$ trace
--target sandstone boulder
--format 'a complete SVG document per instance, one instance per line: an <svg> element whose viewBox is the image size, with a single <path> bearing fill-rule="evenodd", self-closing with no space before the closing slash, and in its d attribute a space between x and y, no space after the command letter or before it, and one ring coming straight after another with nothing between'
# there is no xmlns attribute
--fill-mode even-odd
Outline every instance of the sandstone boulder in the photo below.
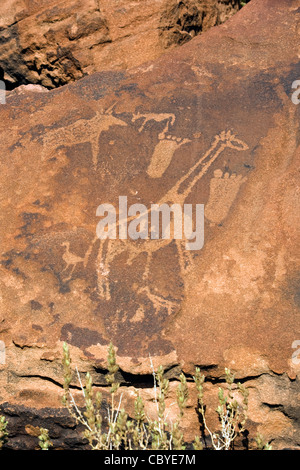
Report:
<svg viewBox="0 0 300 470"><path fill-rule="evenodd" d="M151 374L150 355L155 367L162 363L175 387L181 369L191 378L195 365L200 365L207 375L210 410L213 415L213 384L223 379L224 367L230 367L250 390L249 429L262 431L274 448L299 447L299 360L294 347L300 339L298 274L299 174L299 106L292 101L293 83L300 78L299 59L299 0L253 0L226 23L149 63L130 70L97 73L61 88L44 93L26 92L9 94L6 105L0 105L1 151L1 300L0 337L6 346L6 362L0 366L0 399L11 407L44 408L59 411L62 381L61 354L63 340L70 344L73 360L82 372L90 370L98 386L105 385L105 360L108 343L112 341L116 347L125 391L125 399L132 403L132 387L139 387L149 400ZM185 240L99 239L96 234L98 206L107 202L118 208L119 196L127 196L128 205L168 203L205 204L205 236L202 250L186 251ZM191 403L186 428L188 439L196 433L197 418Z"/></svg>
<svg viewBox="0 0 300 470"><path fill-rule="evenodd" d="M200 2L195 0L156 0L140 0L135 2L102 0L69 0L63 3L57 0L39 1L10 0L2 2L0 24L0 79L2 74L8 87L13 88L26 83L39 84L50 89L76 80L94 72L106 70L120 70L138 65L159 56L169 47L183 43L213 26L223 23L240 8L240 0L205 0Z"/></svg>

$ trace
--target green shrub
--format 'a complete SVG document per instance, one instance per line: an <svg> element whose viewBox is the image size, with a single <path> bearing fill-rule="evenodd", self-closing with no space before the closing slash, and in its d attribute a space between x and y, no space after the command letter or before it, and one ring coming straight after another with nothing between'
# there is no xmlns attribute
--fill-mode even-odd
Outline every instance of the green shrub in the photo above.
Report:
<svg viewBox="0 0 300 470"><path fill-rule="evenodd" d="M169 381L165 377L162 365L155 373L150 357L153 377L154 402L156 406L156 419L151 419L146 413L143 401L137 391L134 407L134 415L131 419L122 407L122 393L116 401L119 384L116 379L116 374L119 370L113 345L110 343L108 350L106 382L110 388L110 402L107 407L106 416L102 416L101 410L104 405L100 391L94 394L91 375L87 372L85 388L83 385L77 367L76 373L81 389L84 402L84 411L77 405L71 391L70 386L73 375L68 345L64 342L63 349L64 388L63 402L76 422L84 426L85 430L83 434L92 450L133 450L137 449L170 450L182 450L186 449L181 423L189 396L187 382L185 375L181 373L176 395L178 408L178 415L174 423L167 419L166 404L169 388ZM248 405L248 390L240 383L234 384L234 376L229 369L225 369L225 390L219 386L218 400L219 404L216 410L220 423L219 431L212 432L206 422L203 385L206 378L197 367L193 378L197 391L197 409L202 421L203 435L207 433L210 437L211 445L214 450L228 450L233 449L235 438L245 431ZM192 445L195 450L203 450L203 443L200 436L196 436ZM260 441L256 441L258 449L271 450L270 446L262 442L262 436Z"/></svg>
<svg viewBox="0 0 300 470"><path fill-rule="evenodd" d="M53 445L49 437L49 431L45 428L40 428L40 433L38 437L39 441L39 445L42 450L49 450L49 447L53 446Z"/></svg>
<svg viewBox="0 0 300 470"><path fill-rule="evenodd" d="M111 399L107 411L106 420L102 419L101 410L103 403L101 392L94 394L91 376L87 372L85 388L83 386L77 368L76 372L82 392L84 401L84 412L79 408L75 401L70 389L70 385L72 376L71 361L68 346L64 343L63 347L64 391L63 402L76 422L84 426L84 436L93 450L118 450L123 449L128 450L152 448L156 450L179 449L184 449L183 438L179 423L187 400L187 390L185 378L182 374L177 396L179 410L178 421L174 424L166 422L165 409L165 400L168 394L169 382L164 376L164 369L160 366L157 373L153 372L155 401L157 412L157 418L153 421L146 415L142 398L137 393L134 405L134 418L130 419L128 415L122 407L122 393L116 404L116 394L120 385L116 380L116 374L119 368L116 362L115 350L112 344L109 345L107 362L108 372L106 376L106 381L110 388Z"/></svg>
<svg viewBox="0 0 300 470"><path fill-rule="evenodd" d="M243 0L245 1L240 1L240 6L242 7L247 6L245 5L251 1L252 0Z"/></svg>
<svg viewBox="0 0 300 470"><path fill-rule="evenodd" d="M272 446L268 443L267 443L262 435L258 433L255 438L256 443L258 451L259 450L272 450Z"/></svg>
<svg viewBox="0 0 300 470"><path fill-rule="evenodd" d="M198 410L202 418L204 427L208 433L214 450L228 450L232 448L236 437L244 432L247 417L248 401L248 390L239 382L235 387L234 380L234 376L229 369L225 368L225 381L227 386L225 391L220 386L218 394L219 404L216 411L217 411L220 423L220 430L216 432L212 432L207 425L205 414L205 406L203 400L203 384L205 379L199 368L196 368L196 373L194 377L198 394ZM234 391L236 391L240 398L239 402L234 396Z"/></svg>
<svg viewBox="0 0 300 470"><path fill-rule="evenodd" d="M8 422L4 416L0 416L0 449L1 449L7 440L8 435L7 428L6 430Z"/></svg>
<svg viewBox="0 0 300 470"><path fill-rule="evenodd" d="M137 390L135 399L132 419L122 407L122 393L118 394L120 384L116 378L119 367L116 361L116 355L112 342L108 349L106 382L110 392L110 399L108 404L103 401L102 395L99 391L95 393L90 373L86 374L85 387L76 366L75 371L82 393L84 404L83 408L78 406L71 391L71 383L74 375L71 365L71 359L68 345L63 343L63 363L64 390L62 401L77 424L81 424L84 428L83 436L88 440L89 445L92 450L182 450L186 449L181 422L185 412L189 396L186 376L181 372L176 394L178 413L174 423L167 419L166 400L169 390L169 380L165 379L164 370L161 365L155 373L150 357L153 379L154 402L156 407L156 417L152 420L146 413L144 403ZM248 403L248 390L240 383L235 384L235 377L230 370L225 368L225 388L219 387L217 412L220 425L218 431L212 431L209 427L206 420L206 407L204 403L204 387L205 377L197 367L193 379L197 393L197 405L196 409L200 418L202 434L195 437L192 447L196 450L202 450L206 444L206 436L210 437L211 449L216 450L233 450L235 439L246 430ZM39 428L39 447L43 450L47 450L53 446L47 428ZM0 450L6 442L8 437L7 427L8 423L4 416L0 416ZM266 441L262 435L258 434L255 438L257 450L272 450L272 446Z"/></svg>

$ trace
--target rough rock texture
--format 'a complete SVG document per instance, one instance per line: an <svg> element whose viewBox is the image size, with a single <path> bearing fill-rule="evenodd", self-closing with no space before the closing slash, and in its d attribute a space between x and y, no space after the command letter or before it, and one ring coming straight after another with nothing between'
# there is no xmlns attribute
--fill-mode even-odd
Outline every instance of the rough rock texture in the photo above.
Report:
<svg viewBox="0 0 300 470"><path fill-rule="evenodd" d="M274 449L299 448L299 361L292 359L294 340L300 340L299 305L299 240L297 234L299 219L299 106L292 103L292 83L300 78L299 57L299 28L300 6L298 0L254 0L228 22L151 62L126 72L116 71L95 74L56 90L40 93L25 89L10 93L6 105L0 106L1 150L1 298L0 339L6 344L6 363L0 366L0 402L20 416L20 428L25 432L24 416L31 416L28 424L36 428L38 409L48 408L50 417L59 413L62 380L61 353L63 340L70 344L73 361L81 372L91 371L95 384L105 386L105 361L108 342L112 340L117 348L125 404L132 406L135 387L140 389L152 411L150 353L155 367L163 363L171 382L170 406L174 401L176 385L181 369L190 377L196 365L200 365L207 377L207 397L209 420L214 420L216 387L223 379L224 367L230 367L250 390L248 430L250 442L257 430L271 441ZM185 240L99 240L96 235L96 208L103 203L118 204L118 196L128 196L128 205L167 202L205 204L205 240L203 250L190 252L185 251ZM192 440L198 429L193 386L189 383L192 392L185 424L186 438ZM41 424L45 411L40 411Z"/></svg>
<svg viewBox="0 0 300 470"><path fill-rule="evenodd" d="M39 84L49 88L55 88L94 72L110 69L118 70L138 65L161 55L167 47L183 43L209 28L225 21L239 10L239 0L182 0L140 0L134 1L122 0L115 2L108 0L44 0L39 2L31 0L5 0L1 5L0 32L0 69L9 89L26 83Z"/></svg>
<svg viewBox="0 0 300 470"><path fill-rule="evenodd" d="M166 2L160 19L159 28L159 35L165 48L175 45L179 45L185 43L195 36L206 31L212 27L223 23L228 20L231 16L239 10L240 6L240 2L235 0L219 0L215 1L209 0L174 0Z"/></svg>

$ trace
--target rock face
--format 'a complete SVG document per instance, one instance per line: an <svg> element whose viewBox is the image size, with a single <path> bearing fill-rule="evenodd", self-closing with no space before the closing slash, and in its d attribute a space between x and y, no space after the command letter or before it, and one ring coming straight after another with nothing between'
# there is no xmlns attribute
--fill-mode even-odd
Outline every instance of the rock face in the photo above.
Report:
<svg viewBox="0 0 300 470"><path fill-rule="evenodd" d="M206 31L212 27L223 23L227 20L240 9L240 2L233 0L216 0L218 1L206 0L201 1L195 0L182 1L174 0L166 3L160 19L159 28L159 35L165 48L175 45L179 45L189 41L190 39L199 34Z"/></svg>
<svg viewBox="0 0 300 470"><path fill-rule="evenodd" d="M239 0L205 0L200 2L195 0L141 0L133 2L126 0L115 2L108 0L70 0L63 2L57 0L39 1L8 0L1 5L0 32L1 36L0 49L0 69L9 88L29 83L38 84L51 89L76 80L94 72L106 70L119 70L135 66L159 56L169 47L188 41L194 36L225 21L239 10Z"/></svg>
<svg viewBox="0 0 300 470"><path fill-rule="evenodd" d="M299 447L299 362L296 347L300 338L299 309L299 264L297 260L299 211L298 167L299 157L299 106L292 102L292 83L300 78L299 59L299 2L288 0L253 1L226 23L153 61L130 70L97 73L62 88L44 93L24 90L10 93L6 105L0 105L1 148L1 243L2 253L0 338L5 344L6 363L0 366L1 402L25 410L51 408L55 417L60 406L62 371L60 361L63 340L70 344L73 361L82 372L91 371L95 384L105 385L105 358L109 340L116 346L126 400L130 403L133 387L138 387L150 403L151 375L150 355L155 366L162 364L167 370L174 389L181 369L190 377L195 365L200 365L207 375L208 411L212 413L216 406L212 399L216 382L220 381L225 367L230 367L250 390L249 421L250 437L258 429L275 448ZM186 239L99 239L96 232L98 206L108 202L118 209L120 196L127 197L128 207L137 204L196 204L205 204L204 247L198 250L186 251ZM186 425L186 439L192 439L197 432L197 419L191 402Z"/></svg>

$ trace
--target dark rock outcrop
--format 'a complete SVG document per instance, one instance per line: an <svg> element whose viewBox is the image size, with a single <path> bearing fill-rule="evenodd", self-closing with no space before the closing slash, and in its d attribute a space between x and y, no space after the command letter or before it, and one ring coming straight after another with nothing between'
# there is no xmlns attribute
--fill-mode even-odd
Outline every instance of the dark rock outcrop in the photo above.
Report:
<svg viewBox="0 0 300 470"><path fill-rule="evenodd" d="M138 65L161 55L167 47L185 42L197 34L225 21L239 9L240 0L207 0L203 1L187 0L182 1L166 0L140 0L134 3L123 0L116 2L109 0L70 0L62 2L57 0L41 1L12 0L1 5L0 31L0 79L5 79L8 90L27 83L38 84L50 89L58 87L81 78L85 75L104 70L121 70Z"/></svg>

